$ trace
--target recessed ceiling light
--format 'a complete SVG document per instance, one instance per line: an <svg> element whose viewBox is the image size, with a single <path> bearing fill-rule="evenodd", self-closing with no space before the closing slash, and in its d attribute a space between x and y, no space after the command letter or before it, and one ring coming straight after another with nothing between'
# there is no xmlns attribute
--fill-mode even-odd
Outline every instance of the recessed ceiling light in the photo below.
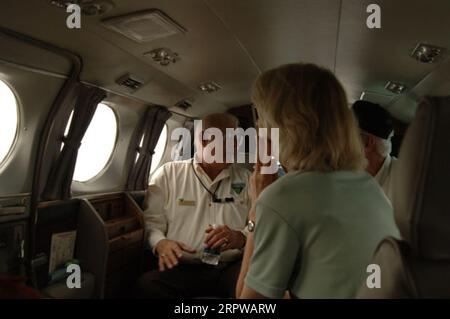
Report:
<svg viewBox="0 0 450 319"><path fill-rule="evenodd" d="M69 1L61 0L51 0L50 3L50 4L59 8L65 8L69 5Z"/></svg>
<svg viewBox="0 0 450 319"><path fill-rule="evenodd" d="M221 86L215 82L211 81L212 82L207 82L200 84L198 88L200 89L200 91L207 93L213 93L221 89Z"/></svg>
<svg viewBox="0 0 450 319"><path fill-rule="evenodd" d="M422 43L419 43L413 51L412 50L411 57L422 63L434 63L436 62L443 57L446 51L446 49L444 48L426 44Z"/></svg>
<svg viewBox="0 0 450 319"><path fill-rule="evenodd" d="M107 0L50 0L50 4L59 8L67 8L69 5L74 4L79 5L81 9L81 12L85 15L91 16L100 15L104 14L114 8L114 2Z"/></svg>
<svg viewBox="0 0 450 319"><path fill-rule="evenodd" d="M85 1L87 2L81 4L82 11L85 15L94 16L98 15L102 15L114 8L114 4L110 1L101 0L97 0L95 1Z"/></svg>
<svg viewBox="0 0 450 319"><path fill-rule="evenodd" d="M147 53L144 53L144 56L149 56L156 62L163 66L167 66L171 63L176 63L180 58L178 54L166 48L159 48Z"/></svg>
<svg viewBox="0 0 450 319"><path fill-rule="evenodd" d="M405 84L399 82L389 81L385 86L386 89L391 92L395 94L402 94L406 89L406 85L403 85Z"/></svg>
<svg viewBox="0 0 450 319"><path fill-rule="evenodd" d="M183 34L187 31L183 27L169 17L161 11L156 9L138 12L117 17L109 18L103 21L104 26L127 37L128 38L139 43L147 42L179 34Z"/></svg>

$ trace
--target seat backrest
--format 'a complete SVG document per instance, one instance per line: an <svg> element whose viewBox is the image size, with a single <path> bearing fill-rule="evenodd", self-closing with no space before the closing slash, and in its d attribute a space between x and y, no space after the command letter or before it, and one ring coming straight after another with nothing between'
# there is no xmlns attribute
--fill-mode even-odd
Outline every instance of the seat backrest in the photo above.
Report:
<svg viewBox="0 0 450 319"><path fill-rule="evenodd" d="M393 204L396 221L403 239L401 242L392 238L385 239L376 250L373 262L381 267L381 288L368 288L364 282L358 297L362 298L450 298L450 238L450 189L447 185L450 181L450 97L446 98L428 98L420 105L415 118L406 135L400 152L398 164L393 174L394 184Z"/></svg>

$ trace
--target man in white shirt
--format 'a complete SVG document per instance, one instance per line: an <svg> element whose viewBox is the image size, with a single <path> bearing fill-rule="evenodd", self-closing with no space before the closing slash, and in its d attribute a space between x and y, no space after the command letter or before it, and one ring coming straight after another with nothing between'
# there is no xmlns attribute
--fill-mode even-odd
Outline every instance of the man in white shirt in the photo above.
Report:
<svg viewBox="0 0 450 319"><path fill-rule="evenodd" d="M158 259L159 270L146 273L138 281L136 295L142 298L188 298L208 296L233 297L245 240L245 231L250 203L247 191L248 179L251 173L239 165L225 163L226 154L224 150L222 161L216 161L204 151L211 142L205 134L209 128L218 128L226 137L226 128L237 128L237 118L228 114L211 114L202 120L202 130L195 131L195 140L197 151L193 159L168 163L159 168L152 177L148 190L146 204L147 208L144 213L149 245ZM221 251L219 265L213 266L202 262L202 254L205 247ZM223 144L225 150L225 137Z"/></svg>
<svg viewBox="0 0 450 319"><path fill-rule="evenodd" d="M389 113L384 109L380 105L365 101L356 101L352 107L358 121L364 146L365 154L368 161L367 172L373 176L382 188L387 197L392 201L393 195L393 186L392 173L395 168L397 159L390 155L392 148L392 144L391 139L393 135L393 128L392 119Z"/></svg>

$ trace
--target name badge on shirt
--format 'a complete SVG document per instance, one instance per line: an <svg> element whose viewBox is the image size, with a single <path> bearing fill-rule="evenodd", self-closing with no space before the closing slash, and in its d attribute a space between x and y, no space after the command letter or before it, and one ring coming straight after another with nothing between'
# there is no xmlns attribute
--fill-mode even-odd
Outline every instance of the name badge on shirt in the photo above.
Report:
<svg viewBox="0 0 450 319"><path fill-rule="evenodd" d="M186 200L182 198L179 198L178 200L178 204L181 206L195 206L196 202L192 200Z"/></svg>
<svg viewBox="0 0 450 319"><path fill-rule="evenodd" d="M243 182L239 182L235 183L232 183L231 186L232 189L236 195L240 195L243 189L245 188L246 184Z"/></svg>

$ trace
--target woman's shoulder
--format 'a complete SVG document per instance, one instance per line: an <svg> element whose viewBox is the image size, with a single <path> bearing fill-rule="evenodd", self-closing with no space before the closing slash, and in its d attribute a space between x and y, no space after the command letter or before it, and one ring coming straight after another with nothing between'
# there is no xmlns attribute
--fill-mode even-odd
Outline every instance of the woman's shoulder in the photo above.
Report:
<svg viewBox="0 0 450 319"><path fill-rule="evenodd" d="M366 172L360 171L355 172L349 171L321 172L315 171L305 172L295 171L288 173L269 186L267 189L268 193L276 193L276 195L281 195L292 189L299 190L299 189L306 190L310 189L315 190L318 186L332 184L340 180L348 180L354 182L370 180L370 176Z"/></svg>
<svg viewBox="0 0 450 319"><path fill-rule="evenodd" d="M277 207L284 206L293 202L295 197L295 202L302 199L300 198L311 191L317 181L313 174L309 173L291 172L279 178L262 192L259 199L259 203L263 204L270 207Z"/></svg>
<svg viewBox="0 0 450 319"><path fill-rule="evenodd" d="M291 172L280 178L265 189L260 196L260 202L269 206L281 207L291 203L303 202L304 204L312 202L317 202L318 197L320 199L327 195L327 192L336 192L338 185L351 185L356 189L361 188L362 185L366 185L376 188L376 183L370 175L363 171L339 171L335 172Z"/></svg>

